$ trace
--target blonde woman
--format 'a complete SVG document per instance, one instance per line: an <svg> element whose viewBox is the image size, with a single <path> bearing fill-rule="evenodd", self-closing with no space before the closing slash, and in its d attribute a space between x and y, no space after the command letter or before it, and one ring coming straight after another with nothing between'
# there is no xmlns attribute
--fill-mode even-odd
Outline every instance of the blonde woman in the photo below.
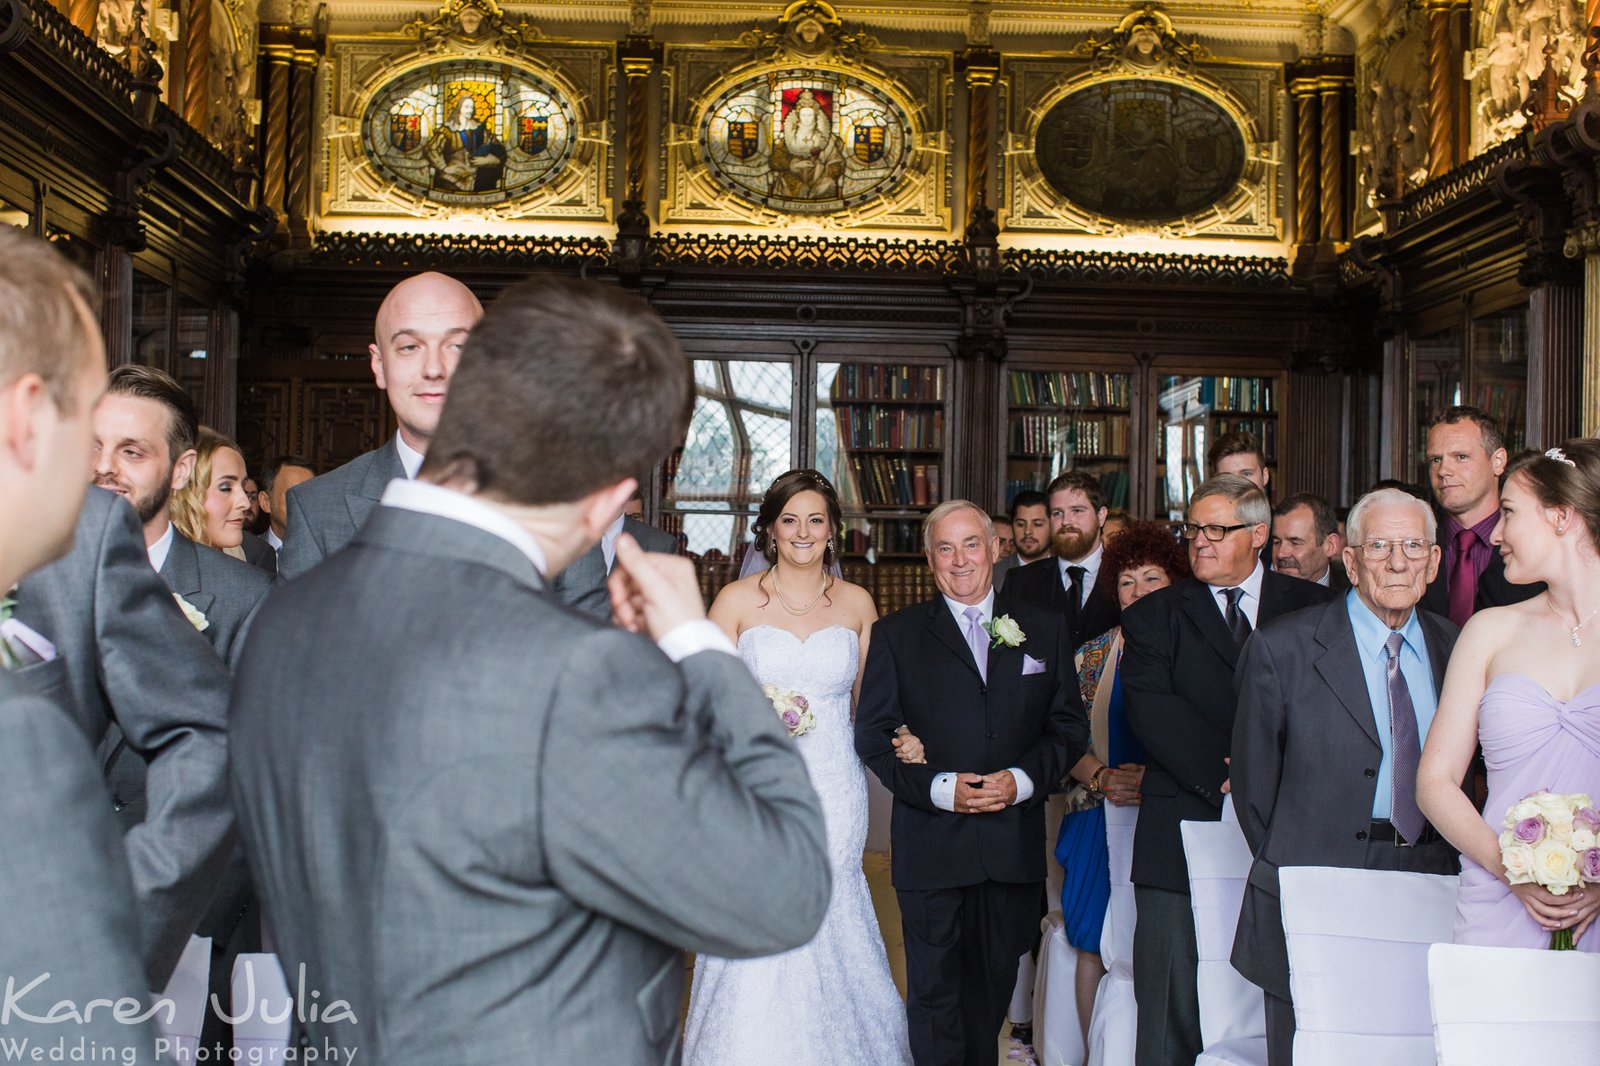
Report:
<svg viewBox="0 0 1600 1066"><path fill-rule="evenodd" d="M220 550L243 561L245 557L242 547L244 524L250 500L243 486L247 471L242 453L232 441L202 425L197 442L197 458L193 474L187 486L173 493L171 507L172 522L182 534L197 543Z"/></svg>

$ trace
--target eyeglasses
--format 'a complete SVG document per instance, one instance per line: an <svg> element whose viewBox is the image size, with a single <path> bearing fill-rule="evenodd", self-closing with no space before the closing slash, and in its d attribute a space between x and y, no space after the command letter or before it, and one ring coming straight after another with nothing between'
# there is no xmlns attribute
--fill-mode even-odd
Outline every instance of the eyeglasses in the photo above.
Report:
<svg viewBox="0 0 1600 1066"><path fill-rule="evenodd" d="M1207 541L1220 542L1226 535L1242 530L1252 528L1252 524L1244 524L1228 525L1212 524L1200 525L1185 522L1177 525L1177 529L1183 539L1192 541L1202 533Z"/></svg>
<svg viewBox="0 0 1600 1066"><path fill-rule="evenodd" d="M1382 561L1391 557L1394 547L1399 546L1405 558L1415 561L1425 559L1434 543L1421 539L1390 540L1384 539L1374 539L1352 546L1361 548L1365 558L1372 561Z"/></svg>

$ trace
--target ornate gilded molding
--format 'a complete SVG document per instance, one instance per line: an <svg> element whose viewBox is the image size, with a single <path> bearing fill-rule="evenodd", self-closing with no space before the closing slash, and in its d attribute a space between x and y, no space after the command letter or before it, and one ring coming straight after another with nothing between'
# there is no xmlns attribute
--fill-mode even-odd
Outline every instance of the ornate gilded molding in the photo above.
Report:
<svg viewBox="0 0 1600 1066"><path fill-rule="evenodd" d="M657 266L747 269L782 271L854 271L947 276L957 270L963 253L960 242L759 234L743 235L673 234L658 235L654 242L654 262Z"/></svg>
<svg viewBox="0 0 1600 1066"><path fill-rule="evenodd" d="M416 268L478 266L526 269L537 267L578 267L603 264L608 256L609 241L593 237L554 237L482 236L442 234L384 234L332 232L319 234L300 262L308 265L325 263L352 266Z"/></svg>
<svg viewBox="0 0 1600 1066"><path fill-rule="evenodd" d="M1024 273L1038 280L1125 284L1194 285L1286 289L1294 286L1286 258L1203 256L1167 253L1121 252L1114 253L1080 250L1009 249L1003 252L1005 263L1004 274Z"/></svg>

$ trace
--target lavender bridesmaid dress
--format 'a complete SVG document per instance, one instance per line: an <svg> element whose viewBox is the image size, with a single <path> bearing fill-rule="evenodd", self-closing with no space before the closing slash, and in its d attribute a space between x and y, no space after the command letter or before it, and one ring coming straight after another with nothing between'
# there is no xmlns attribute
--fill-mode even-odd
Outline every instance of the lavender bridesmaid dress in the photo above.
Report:
<svg viewBox="0 0 1600 1066"><path fill-rule="evenodd" d="M1479 736L1488 772L1489 796L1483 816L1497 836L1508 808L1531 792L1545 790L1560 793L1584 792L1600 800L1600 685L1592 686L1567 701L1557 700L1528 675L1513 672L1496 675L1489 682L1479 706ZM1546 949L1551 935L1530 918L1519 899L1493 873L1463 856L1454 935L1456 943ZM1578 950L1600 953L1600 924L1597 920L1576 944Z"/></svg>

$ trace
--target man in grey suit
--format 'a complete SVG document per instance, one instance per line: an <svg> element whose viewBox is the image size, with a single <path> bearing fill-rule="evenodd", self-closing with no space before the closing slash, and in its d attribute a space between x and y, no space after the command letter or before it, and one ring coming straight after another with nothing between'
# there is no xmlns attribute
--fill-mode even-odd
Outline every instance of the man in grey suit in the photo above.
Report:
<svg viewBox="0 0 1600 1066"><path fill-rule="evenodd" d="M351 542L392 480L415 478L430 445L464 341L482 313L481 303L463 284L438 272L426 272L400 281L384 299L376 318L374 343L368 346L376 385L385 392L400 428L392 441L287 493L284 546L277 559L277 574L284 580L293 580ZM610 617L605 588L606 566L598 547L553 581L559 599L597 617Z"/></svg>
<svg viewBox="0 0 1600 1066"><path fill-rule="evenodd" d="M17 666L52 654L45 640L10 617L10 601L0 596L0 855L0 968L9 988L0 1037L23 1058L66 1062L77 1048L99 1061L150 1061L155 1040L149 1024L120 1024L108 1006L91 1012L88 1021L38 1022L62 1001L82 1009L131 997L139 1010L147 989L126 856L112 820L85 738L67 710L17 684ZM75 517L84 497L92 443L91 412L104 382L104 351L93 319L93 284L46 243L10 227L0 227L0 500L0 589L10 589L26 571L60 555L71 543Z"/></svg>
<svg viewBox="0 0 1600 1066"><path fill-rule="evenodd" d="M556 602L546 579L595 546L643 473L683 437L692 398L691 366L665 324L636 296L593 283L544 278L507 291L473 332L419 479L394 482L349 548L271 595L256 619L240 666L230 722L239 750L253 753L232 767L242 836L287 973L304 972L305 987L350 1005L332 1016L302 1004L312 1047L352 1050L387 1066L575 1062L594 1055L632 1065L676 1061L685 949L735 957L785 951L812 938L827 907L831 884L820 808L796 749L727 639L705 618L692 565L619 538L611 594L621 628L601 624Z"/></svg>
<svg viewBox="0 0 1600 1066"><path fill-rule="evenodd" d="M1424 820L1415 799L1415 772L1458 630L1448 619L1416 608L1439 565L1435 518L1427 503L1396 489L1382 489L1364 496L1350 512L1344 562L1355 586L1331 603L1295 612L1262 627L1245 646L1237 673L1239 698L1232 743L1231 784L1243 831L1254 855L1231 959L1238 971L1264 990L1270 1066L1288 1066L1292 1057L1294 1017L1279 900L1278 868L1307 865L1449 874L1457 871L1456 853Z"/></svg>

